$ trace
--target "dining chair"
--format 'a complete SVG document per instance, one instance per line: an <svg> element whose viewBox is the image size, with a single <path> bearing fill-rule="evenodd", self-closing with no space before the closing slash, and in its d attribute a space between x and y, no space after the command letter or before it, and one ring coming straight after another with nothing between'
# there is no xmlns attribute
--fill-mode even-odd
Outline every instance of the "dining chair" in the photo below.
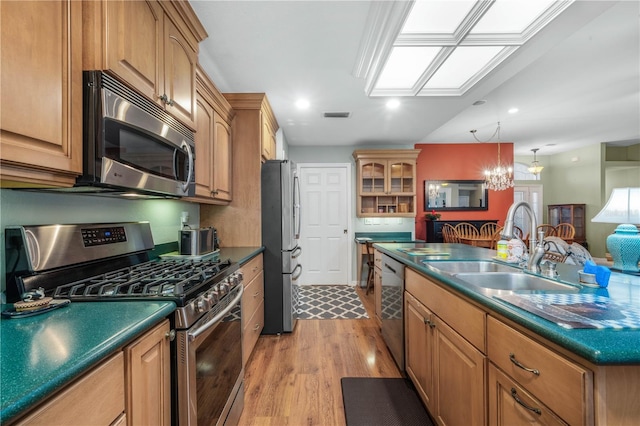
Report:
<svg viewBox="0 0 640 426"><path fill-rule="evenodd" d="M479 232L481 238L491 238L494 234L498 227L497 223L491 222L490 222L483 224L480 228Z"/></svg>
<svg viewBox="0 0 640 426"><path fill-rule="evenodd" d="M495 250L496 250L497 246L497 242L501 239L501 235L503 228L503 226L498 226L500 227L497 227L492 236L492 240L491 242L490 249Z"/></svg>
<svg viewBox="0 0 640 426"><path fill-rule="evenodd" d="M542 224L537 226L536 239L538 234L540 230L544 231L544 237L555 236L556 234L555 228L553 225L547 224Z"/></svg>
<svg viewBox="0 0 640 426"><path fill-rule="evenodd" d="M459 243L460 241L457 233L455 229L451 224L445 223L442 228L443 241L446 243Z"/></svg>
<svg viewBox="0 0 640 426"><path fill-rule="evenodd" d="M366 290L365 294L369 294L370 290L373 290L374 286L374 256L372 242L367 240L365 243L366 247L367 257L366 263L368 267L368 272Z"/></svg>
<svg viewBox="0 0 640 426"><path fill-rule="evenodd" d="M463 222L455 225L455 230L459 238L463 239L467 238L469 239L478 238L480 235L478 229L472 224L467 222Z"/></svg>
<svg viewBox="0 0 640 426"><path fill-rule="evenodd" d="M564 240L568 243L571 244L575 235L575 229L573 225L568 223L561 223L555 227L555 236L556 236Z"/></svg>

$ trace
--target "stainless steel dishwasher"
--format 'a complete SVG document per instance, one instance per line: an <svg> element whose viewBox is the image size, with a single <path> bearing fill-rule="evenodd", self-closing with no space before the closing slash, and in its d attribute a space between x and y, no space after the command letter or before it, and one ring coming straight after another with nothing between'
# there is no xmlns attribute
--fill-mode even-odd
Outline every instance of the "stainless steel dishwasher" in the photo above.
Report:
<svg viewBox="0 0 640 426"><path fill-rule="evenodd" d="M404 276L404 265L383 253L382 258L382 277L381 306L382 336L401 372L404 374L404 333L403 310Z"/></svg>

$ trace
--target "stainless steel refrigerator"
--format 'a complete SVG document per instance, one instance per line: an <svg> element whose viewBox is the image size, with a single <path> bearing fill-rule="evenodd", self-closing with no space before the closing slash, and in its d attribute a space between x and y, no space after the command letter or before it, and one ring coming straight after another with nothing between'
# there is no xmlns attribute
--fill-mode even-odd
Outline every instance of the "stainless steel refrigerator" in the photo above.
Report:
<svg viewBox="0 0 640 426"><path fill-rule="evenodd" d="M277 334L293 331L297 320L298 298L298 286L297 281L302 272L302 266L299 262L299 257L302 251L298 243L300 232L300 188L295 163L285 160L268 160L262 166L261 176L262 216L262 242L265 249L263 254L264 264L264 298L265 320L262 334Z"/></svg>

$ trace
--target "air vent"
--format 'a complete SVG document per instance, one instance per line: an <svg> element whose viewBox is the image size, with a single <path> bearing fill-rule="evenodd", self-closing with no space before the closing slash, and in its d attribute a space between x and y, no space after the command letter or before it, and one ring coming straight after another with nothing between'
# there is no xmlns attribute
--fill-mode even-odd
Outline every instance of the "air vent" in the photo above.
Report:
<svg viewBox="0 0 640 426"><path fill-rule="evenodd" d="M350 112L325 112L324 115L325 118L349 118L350 116Z"/></svg>

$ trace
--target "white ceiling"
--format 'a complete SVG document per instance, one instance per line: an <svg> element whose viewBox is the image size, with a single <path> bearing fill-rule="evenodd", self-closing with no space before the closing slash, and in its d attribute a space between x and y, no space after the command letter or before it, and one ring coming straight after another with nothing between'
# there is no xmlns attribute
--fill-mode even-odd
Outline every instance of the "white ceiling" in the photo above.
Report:
<svg viewBox="0 0 640 426"><path fill-rule="evenodd" d="M339 146L412 145L416 143L473 143L472 128L480 140L488 140L501 122L501 141L514 142L515 155L529 155L532 148L540 148L539 156L563 152L587 145L608 142L624 145L640 142L640 2L636 0L615 2L578 0L530 41L462 96L401 98L401 106L395 110L386 110L386 97L366 97L364 78L355 77L362 40L366 33L371 1L190 1L210 36L200 44L200 62L222 92L265 92L290 146ZM351 112L350 119L324 118L324 112ZM312 105L302 112L293 105L299 98L307 98ZM520 109L515 115L506 113L512 106ZM471 106L476 100L486 100L485 105Z"/></svg>

